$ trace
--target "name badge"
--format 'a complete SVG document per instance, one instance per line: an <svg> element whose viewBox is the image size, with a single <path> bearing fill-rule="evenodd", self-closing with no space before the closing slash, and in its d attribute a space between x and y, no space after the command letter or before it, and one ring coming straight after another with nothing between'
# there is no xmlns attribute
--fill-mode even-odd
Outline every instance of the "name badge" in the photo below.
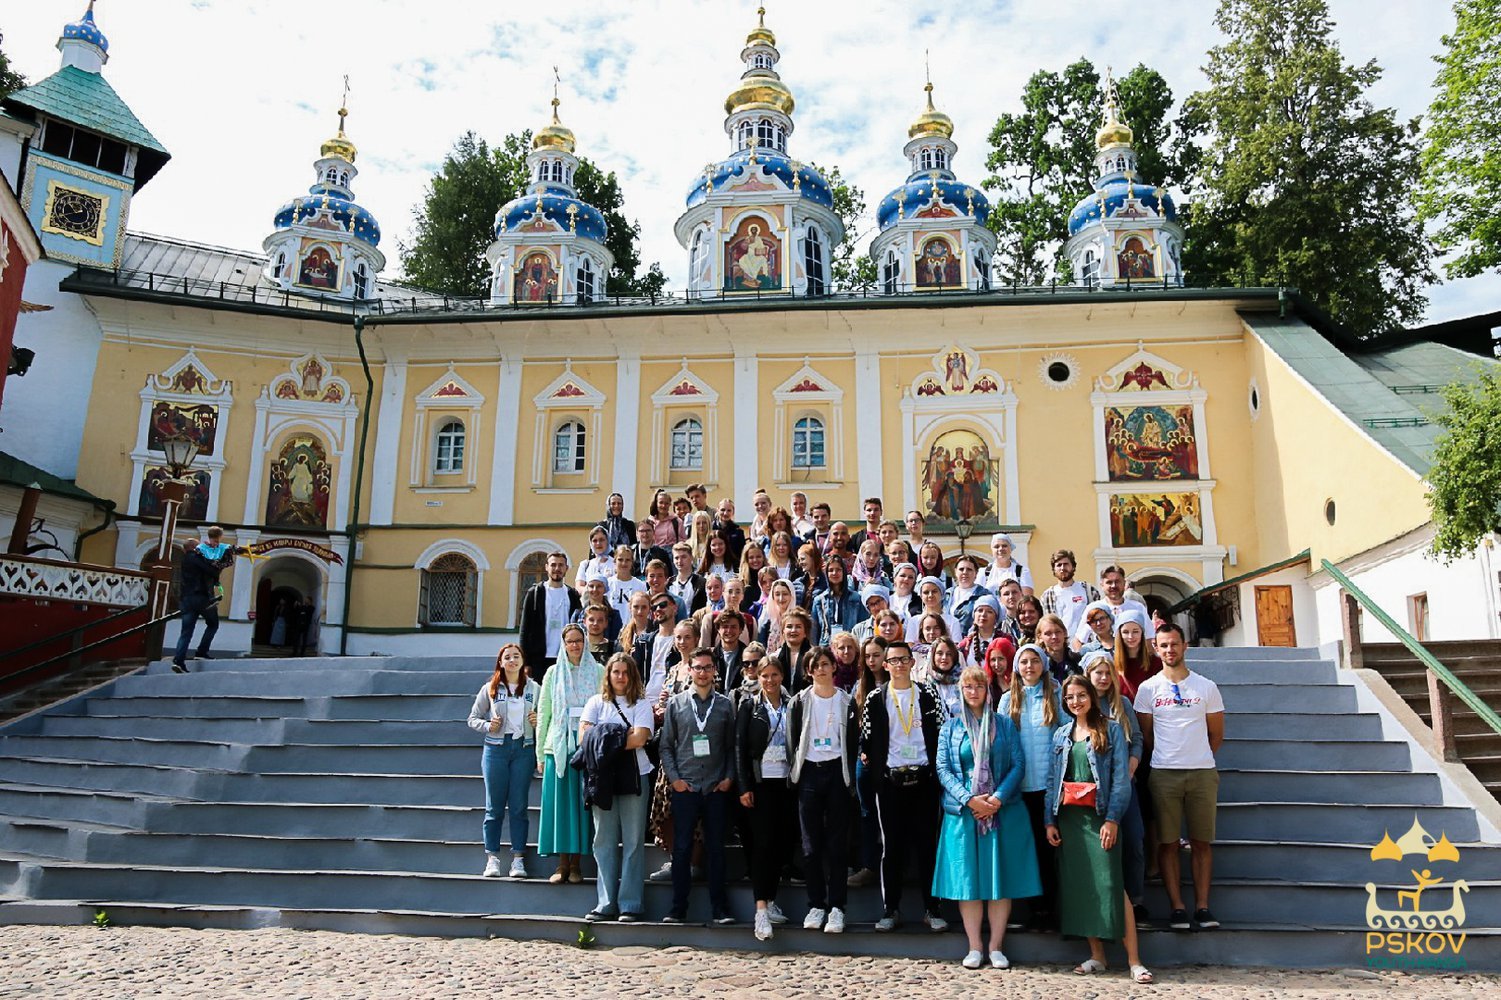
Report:
<svg viewBox="0 0 1501 1000"><path fill-rule="evenodd" d="M569 710L569 714L573 717L578 718L582 716L584 712L584 707L571 707Z"/></svg>
<svg viewBox="0 0 1501 1000"><path fill-rule="evenodd" d="M833 742L832 737L815 737L812 741L813 748L820 750L833 750Z"/></svg>
<svg viewBox="0 0 1501 1000"><path fill-rule="evenodd" d="M708 736L704 735L697 735L692 738L692 748L693 756L698 757L706 757L710 755L710 741Z"/></svg>
<svg viewBox="0 0 1501 1000"><path fill-rule="evenodd" d="M902 745L897 748L896 756L902 761L916 762L920 760L921 756L921 749L913 745Z"/></svg>
<svg viewBox="0 0 1501 1000"><path fill-rule="evenodd" d="M781 745L771 745L767 747L763 756L763 764L769 763L774 764L781 763L785 763L787 759L786 747Z"/></svg>

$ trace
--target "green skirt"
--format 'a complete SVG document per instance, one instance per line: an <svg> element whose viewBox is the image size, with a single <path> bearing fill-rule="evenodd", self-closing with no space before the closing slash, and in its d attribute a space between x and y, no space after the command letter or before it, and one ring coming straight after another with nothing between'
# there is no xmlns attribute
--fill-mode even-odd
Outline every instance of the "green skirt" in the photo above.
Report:
<svg viewBox="0 0 1501 1000"><path fill-rule="evenodd" d="M1060 931L1065 936L1119 940L1124 935L1124 886L1120 843L1107 852L1100 847L1100 830L1104 822L1094 807L1070 806L1059 807L1057 822L1061 838L1058 857L1059 879Z"/></svg>
<svg viewBox="0 0 1501 1000"><path fill-rule="evenodd" d="M588 854L592 852L591 812L585 806L581 772L564 765L560 773L556 768L553 755L545 755L542 782L538 854L543 855L568 854Z"/></svg>

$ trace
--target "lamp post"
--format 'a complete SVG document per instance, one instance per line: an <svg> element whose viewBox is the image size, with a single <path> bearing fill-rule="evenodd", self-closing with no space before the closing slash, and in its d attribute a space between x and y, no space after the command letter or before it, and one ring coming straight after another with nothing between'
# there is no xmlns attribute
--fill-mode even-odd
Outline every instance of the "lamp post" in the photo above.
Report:
<svg viewBox="0 0 1501 1000"><path fill-rule="evenodd" d="M161 493L163 507L162 520L155 557L151 566L150 603L148 620L155 621L166 614L170 596L174 562L173 543L180 508L186 497L189 482L185 477L198 453L198 444L187 436L177 435L163 441L163 451L172 477L162 484ZM161 655L164 627L159 625L151 631L148 654L153 659Z"/></svg>
<svg viewBox="0 0 1501 1000"><path fill-rule="evenodd" d="M973 534L974 528L974 522L967 517L955 522L955 532L960 541L961 547L961 556L966 554L966 547L967 539Z"/></svg>

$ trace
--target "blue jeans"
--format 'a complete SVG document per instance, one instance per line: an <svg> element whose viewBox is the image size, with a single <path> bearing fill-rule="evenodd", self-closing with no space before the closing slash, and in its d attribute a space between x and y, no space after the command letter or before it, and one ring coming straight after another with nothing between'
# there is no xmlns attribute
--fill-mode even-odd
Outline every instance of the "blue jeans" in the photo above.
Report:
<svg viewBox="0 0 1501 1000"><path fill-rule="evenodd" d="M730 792L705 792L693 790L686 792L672 791L671 815L674 826L674 839L672 865L673 885L673 914L686 916L691 885L691 865L694 829L701 817L704 824L704 842L711 908L715 915L728 912L725 870L725 838Z"/></svg>
<svg viewBox="0 0 1501 1000"><path fill-rule="evenodd" d="M593 808L594 828L593 851L598 870L597 882L598 910L604 913L642 913L645 854L644 832L651 796L650 774L642 777L642 793L633 795L616 795L609 810Z"/></svg>
<svg viewBox="0 0 1501 1000"><path fill-rule="evenodd" d="M216 600L213 596L205 597L187 596L180 600L180 632L173 662L180 664L184 662L197 621L200 617L204 620L205 628L197 648L196 655L201 658L207 657L211 642L219 626L219 617Z"/></svg>
<svg viewBox="0 0 1501 1000"><path fill-rule="evenodd" d="M529 830L528 795L536 761L535 748L526 745L522 739L508 738L501 743L484 745L482 760L482 771L486 795L486 809L483 824L483 837L486 853L499 853L502 819L508 808L510 813L510 843L514 854L525 853Z"/></svg>
<svg viewBox="0 0 1501 1000"><path fill-rule="evenodd" d="M1120 824L1120 838L1123 848L1123 872L1124 884L1127 895L1133 902L1140 902L1144 897L1145 831L1139 801L1138 786L1133 780L1131 797Z"/></svg>

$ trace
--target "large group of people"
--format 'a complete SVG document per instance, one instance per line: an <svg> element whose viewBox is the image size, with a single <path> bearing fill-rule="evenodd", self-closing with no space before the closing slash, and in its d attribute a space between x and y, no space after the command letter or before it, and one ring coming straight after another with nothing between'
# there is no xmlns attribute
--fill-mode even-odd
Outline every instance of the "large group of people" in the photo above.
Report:
<svg viewBox="0 0 1501 1000"><path fill-rule="evenodd" d="M710 508L705 488L694 484L677 497L658 489L639 523L624 517L624 498L615 493L571 577L567 553L549 554L545 576L522 599L519 642L502 647L468 721L484 738L486 876L501 876L503 820L509 812L510 876L527 876L527 789L535 771L542 783L537 855L555 859L554 883L581 881L580 857L594 854L598 899L586 920L641 920L645 881L671 882L670 924L686 921L695 879L706 878L711 922L735 924L726 887L726 844L739 839L755 900L753 935L767 941L788 918L778 900L791 883L805 887L804 929L843 933L851 886L879 886L878 932L902 926L904 889L915 880L926 928L946 931L945 901L955 901L967 941L963 966L1006 968L1005 933L1018 925L1084 939L1091 953L1074 971L1104 972L1107 940L1123 943L1132 980L1151 982L1136 947L1148 876L1161 876L1174 929L1217 928L1209 903L1218 778L1214 755L1224 735L1224 708L1214 683L1187 669L1183 629L1147 611L1118 565L1103 567L1095 584L1077 579L1074 553L1059 549L1049 559L1055 583L1040 594L1003 532L991 537L988 560L966 553L953 560L925 532L922 511L887 521L879 498L866 499L858 531L831 519L829 507L794 492L787 508L758 491L753 518L741 526L728 498ZM1195 899L1191 918L1180 893L1180 851L1185 824ZM644 871L648 837L669 855L660 871Z"/></svg>

